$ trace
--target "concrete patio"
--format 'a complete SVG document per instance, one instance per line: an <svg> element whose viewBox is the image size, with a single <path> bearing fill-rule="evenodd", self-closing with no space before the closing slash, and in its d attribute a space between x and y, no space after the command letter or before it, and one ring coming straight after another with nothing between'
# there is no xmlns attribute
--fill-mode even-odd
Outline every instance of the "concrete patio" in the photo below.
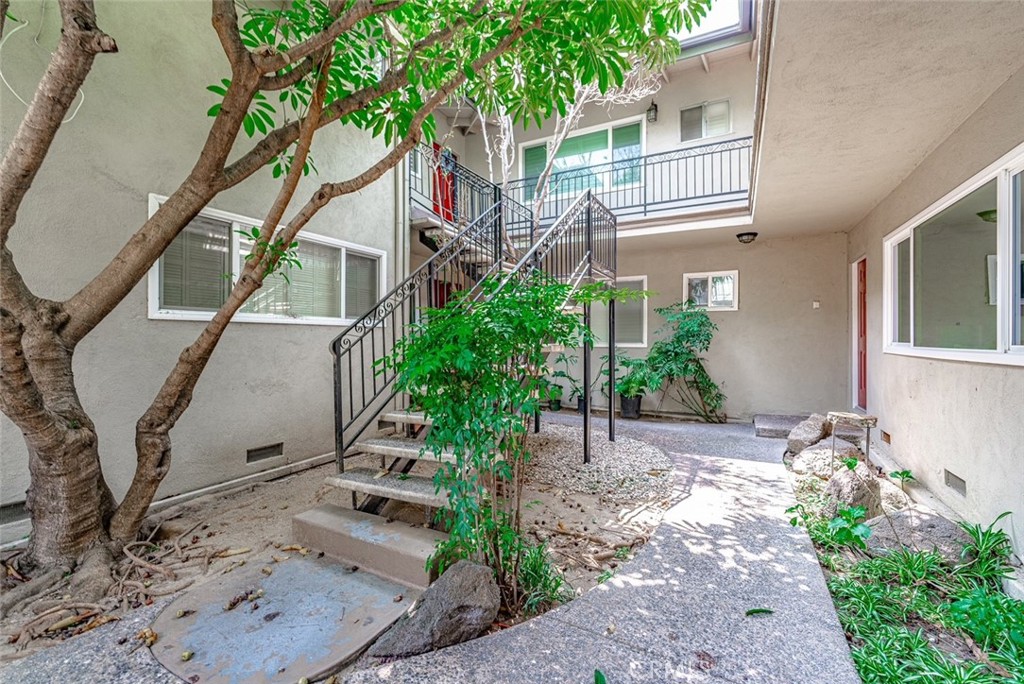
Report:
<svg viewBox="0 0 1024 684"><path fill-rule="evenodd" d="M668 452L676 466L676 483L670 508L650 543L611 579L568 605L519 626L462 645L353 674L344 681L362 684L370 682L592 682L597 668L612 682L751 682L855 684L859 682L819 566L804 530L791 528L784 510L795 502L781 461L785 440L756 438L750 425L620 421L619 434L649 442ZM545 419L576 424L577 416L545 414ZM770 608L772 614L745 615L752 608ZM594 437L606 438L601 421Z"/></svg>

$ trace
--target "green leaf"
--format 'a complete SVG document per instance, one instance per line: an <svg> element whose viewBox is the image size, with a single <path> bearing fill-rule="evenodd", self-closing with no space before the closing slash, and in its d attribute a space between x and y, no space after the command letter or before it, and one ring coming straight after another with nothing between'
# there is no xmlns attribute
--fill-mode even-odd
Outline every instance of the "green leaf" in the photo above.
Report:
<svg viewBox="0 0 1024 684"><path fill-rule="evenodd" d="M773 609L765 608L750 608L745 613L746 616L765 615L769 615L774 613Z"/></svg>

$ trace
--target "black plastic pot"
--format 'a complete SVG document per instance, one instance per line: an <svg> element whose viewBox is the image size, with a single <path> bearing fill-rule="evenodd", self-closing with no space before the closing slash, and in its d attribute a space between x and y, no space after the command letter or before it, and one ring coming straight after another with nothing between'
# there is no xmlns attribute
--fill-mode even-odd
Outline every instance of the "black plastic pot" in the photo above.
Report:
<svg viewBox="0 0 1024 684"><path fill-rule="evenodd" d="M549 409L552 411L560 411L562 407L562 403L560 398L558 399L551 398L549 401Z"/></svg>
<svg viewBox="0 0 1024 684"><path fill-rule="evenodd" d="M640 407L643 395L639 395L632 397L620 396L621 417L627 419L640 419Z"/></svg>
<svg viewBox="0 0 1024 684"><path fill-rule="evenodd" d="M577 399L577 412L582 415L585 411L586 406L585 405L585 401L584 397L580 396Z"/></svg>

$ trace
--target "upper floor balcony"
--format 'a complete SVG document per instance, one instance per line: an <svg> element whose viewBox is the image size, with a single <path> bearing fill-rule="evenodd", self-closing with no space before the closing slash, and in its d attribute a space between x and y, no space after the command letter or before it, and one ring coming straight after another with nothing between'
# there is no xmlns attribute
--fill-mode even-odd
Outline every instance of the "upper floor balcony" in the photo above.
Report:
<svg viewBox="0 0 1024 684"><path fill-rule="evenodd" d="M619 219L667 218L727 209L746 209L749 201L752 137L748 136L720 142L556 171L549 177L549 190L540 207L541 221L546 222L559 216L582 191L591 190L602 203L613 211ZM505 190L511 198L528 207L534 207L538 176L509 181Z"/></svg>

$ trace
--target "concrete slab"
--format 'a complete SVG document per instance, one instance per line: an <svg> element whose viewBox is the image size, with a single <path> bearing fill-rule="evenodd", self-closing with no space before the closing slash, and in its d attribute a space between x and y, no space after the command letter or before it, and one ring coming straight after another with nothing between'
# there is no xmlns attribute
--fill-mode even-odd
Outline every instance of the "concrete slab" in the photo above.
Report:
<svg viewBox="0 0 1024 684"><path fill-rule="evenodd" d="M382 517L329 504L325 504L293 517L292 525L295 537L300 543L355 566L409 586L425 589L432 579L426 569L427 560L434 553L438 541L448 538L445 533L396 521L389 523Z"/></svg>
<svg viewBox="0 0 1024 684"><path fill-rule="evenodd" d="M811 414L795 415L767 414L756 414L753 419L756 436L771 438L786 438L794 427L807 418ZM838 437L858 445L865 435L864 429L846 425L838 425L835 432Z"/></svg>
<svg viewBox="0 0 1024 684"><path fill-rule="evenodd" d="M161 636L151 650L161 664L184 681L208 684L293 684L303 677L313 680L327 676L351 660L411 606L419 592L364 572L351 572L331 561L295 557L273 566L273 575L263 575L261 566L246 566L179 596L161 612L152 627ZM260 590L264 593L253 601L244 600L231 611L224 607L234 596ZM195 654L188 660L181 659L184 652ZM194 611L178 619L178 611Z"/></svg>
<svg viewBox="0 0 1024 684"><path fill-rule="evenodd" d="M447 494L437 492L433 479L429 477L390 472L369 468L349 468L342 473L325 479L325 484L332 486L365 494L383 497L436 508L444 507L447 503Z"/></svg>

